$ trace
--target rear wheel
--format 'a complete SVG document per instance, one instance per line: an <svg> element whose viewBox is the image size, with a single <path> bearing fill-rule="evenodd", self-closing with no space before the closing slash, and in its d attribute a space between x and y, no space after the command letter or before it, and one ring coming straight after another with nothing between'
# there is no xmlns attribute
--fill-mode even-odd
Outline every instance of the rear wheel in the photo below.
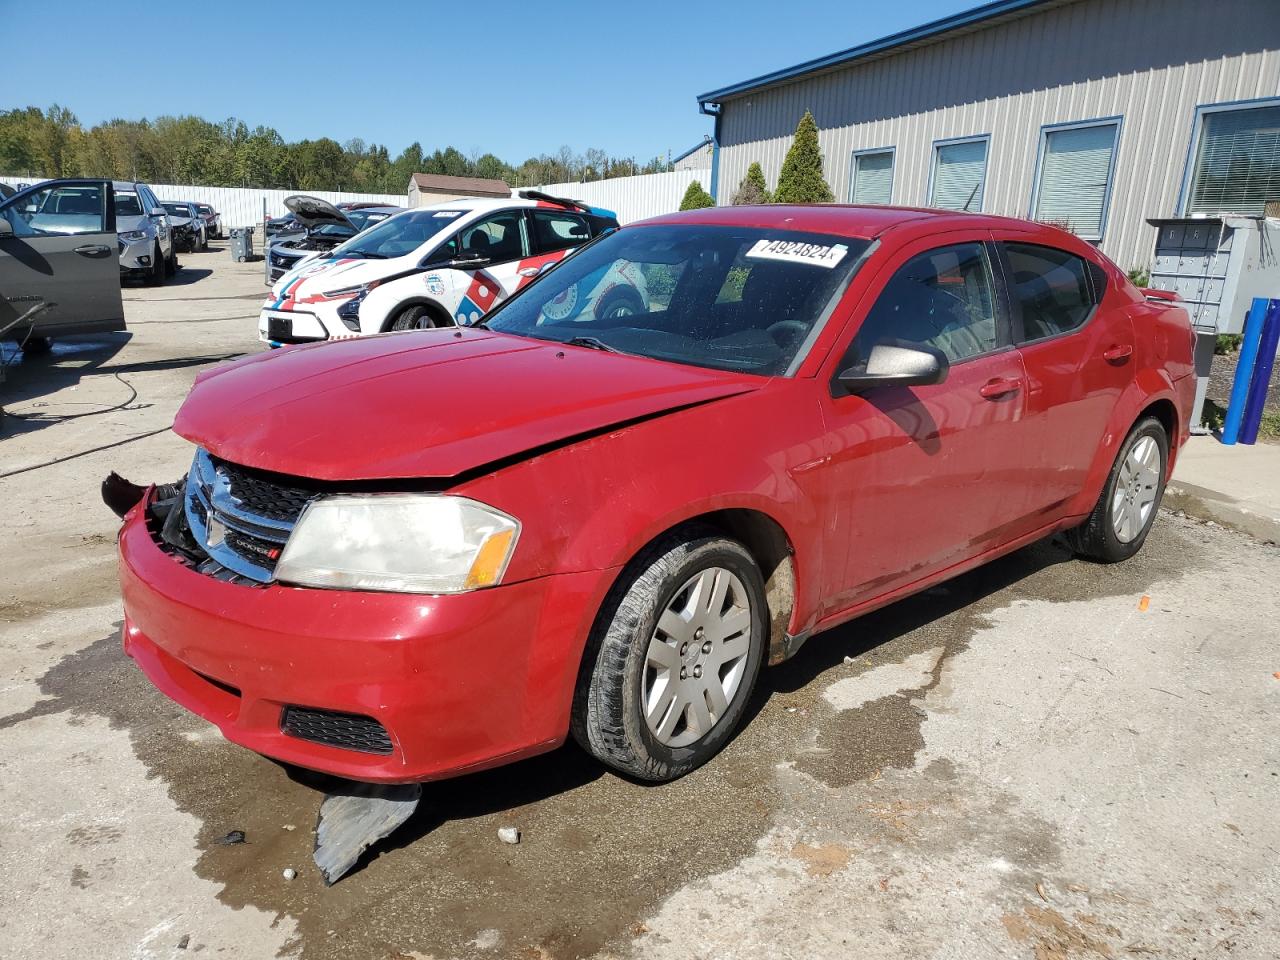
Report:
<svg viewBox="0 0 1280 960"><path fill-rule="evenodd" d="M171 277L175 276L179 268L176 245L172 245L169 256L165 261L164 271L166 277Z"/></svg>
<svg viewBox="0 0 1280 960"><path fill-rule="evenodd" d="M438 322L435 315L430 308L424 305L415 305L407 308L398 314L388 328L392 331L403 331L419 329L428 329L445 325Z"/></svg>
<svg viewBox="0 0 1280 960"><path fill-rule="evenodd" d="M762 578L757 565L743 546L706 528L677 533L657 542L629 567L607 599L580 674L572 721L573 735L584 748L613 769L645 780L666 781L686 774L714 756L728 741L742 718L763 659L768 619Z"/></svg>
<svg viewBox="0 0 1280 960"><path fill-rule="evenodd" d="M1123 443L1098 501L1087 520L1068 534L1068 540L1075 553L1102 562L1118 562L1135 555L1141 548L1154 522L1164 490L1168 459L1169 439L1164 427L1156 417L1145 417L1135 425Z"/></svg>

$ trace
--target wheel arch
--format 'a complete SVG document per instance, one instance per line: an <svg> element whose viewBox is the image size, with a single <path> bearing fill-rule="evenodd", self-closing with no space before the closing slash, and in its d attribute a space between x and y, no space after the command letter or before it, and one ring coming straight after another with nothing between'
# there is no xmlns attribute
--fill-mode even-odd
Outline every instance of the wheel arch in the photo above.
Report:
<svg viewBox="0 0 1280 960"><path fill-rule="evenodd" d="M781 523L771 514L757 507L735 506L692 512L664 525L633 550L618 571L606 594L611 596L620 582L634 572L634 564L655 542L685 529L710 528L743 545L758 565L763 579L770 627L766 656L768 664L776 664L786 659L798 649L803 638L798 638L791 632L797 604L798 578L793 541ZM605 601L595 613L598 619L610 605Z"/></svg>
<svg viewBox="0 0 1280 960"><path fill-rule="evenodd" d="M1148 415L1154 415L1166 430L1168 441L1168 461L1166 465L1166 480L1172 473L1179 446L1179 417L1177 397L1172 384L1153 369L1135 379L1116 405L1078 499L1072 510L1073 514L1087 514L1100 495L1120 446L1135 424Z"/></svg>
<svg viewBox="0 0 1280 960"><path fill-rule="evenodd" d="M381 332L388 332L399 315L407 310L417 306L426 307L437 327L455 326L454 321L450 313L444 306L434 299L423 296L413 296L397 302L395 306L388 312L381 325Z"/></svg>

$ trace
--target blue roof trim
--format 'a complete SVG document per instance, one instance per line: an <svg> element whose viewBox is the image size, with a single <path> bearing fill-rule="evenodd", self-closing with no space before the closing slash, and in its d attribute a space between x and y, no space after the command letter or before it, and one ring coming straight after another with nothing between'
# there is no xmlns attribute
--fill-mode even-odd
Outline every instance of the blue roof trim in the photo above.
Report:
<svg viewBox="0 0 1280 960"><path fill-rule="evenodd" d="M670 162L674 164L688 157L694 153L704 148L713 144L713 138L708 135L704 135L703 139L695 145L682 153L672 158Z"/></svg>
<svg viewBox="0 0 1280 960"><path fill-rule="evenodd" d="M976 24L989 19L1041 5L1050 0L998 0L975 8L851 48L706 93L697 96L700 107L759 88L794 79L819 70L845 65L869 56L940 35L959 28Z"/></svg>

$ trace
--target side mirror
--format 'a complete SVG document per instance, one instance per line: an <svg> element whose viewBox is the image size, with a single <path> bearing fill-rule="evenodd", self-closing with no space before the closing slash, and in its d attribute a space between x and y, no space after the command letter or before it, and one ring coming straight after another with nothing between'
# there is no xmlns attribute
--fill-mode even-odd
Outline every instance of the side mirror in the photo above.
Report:
<svg viewBox="0 0 1280 960"><path fill-rule="evenodd" d="M882 343L873 347L865 365L851 367L838 374L837 381L849 394L860 394L877 387L893 385L902 387L932 385L944 382L949 372L949 362L941 351L921 345L905 345Z"/></svg>
<svg viewBox="0 0 1280 960"><path fill-rule="evenodd" d="M166 216L166 210L161 207L155 207L150 210L149 215L151 217L162 217Z"/></svg>
<svg viewBox="0 0 1280 960"><path fill-rule="evenodd" d="M0 217L0 237L8 237L14 235L13 227L7 219Z"/></svg>

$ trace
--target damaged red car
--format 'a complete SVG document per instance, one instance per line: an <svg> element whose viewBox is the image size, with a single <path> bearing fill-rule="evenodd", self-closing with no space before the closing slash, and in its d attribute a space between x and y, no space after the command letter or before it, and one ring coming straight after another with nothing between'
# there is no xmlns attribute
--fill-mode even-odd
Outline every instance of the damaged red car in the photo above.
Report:
<svg viewBox="0 0 1280 960"><path fill-rule="evenodd" d="M1194 387L1191 326L1178 304L1137 288L1092 246L1056 228L1004 218L939 211L825 206L715 208L650 220L604 235L532 282L478 324L292 348L217 367L199 376L173 427L196 448L184 482L149 490L127 514L120 539L125 649L162 692L218 726L229 739L275 759L361 781L396 783L447 777L551 750L570 735L608 766L646 780L674 779L712 757L735 733L762 667L790 656L809 637L1051 534L1063 533L1079 555L1113 563L1142 547L1187 429Z"/></svg>

